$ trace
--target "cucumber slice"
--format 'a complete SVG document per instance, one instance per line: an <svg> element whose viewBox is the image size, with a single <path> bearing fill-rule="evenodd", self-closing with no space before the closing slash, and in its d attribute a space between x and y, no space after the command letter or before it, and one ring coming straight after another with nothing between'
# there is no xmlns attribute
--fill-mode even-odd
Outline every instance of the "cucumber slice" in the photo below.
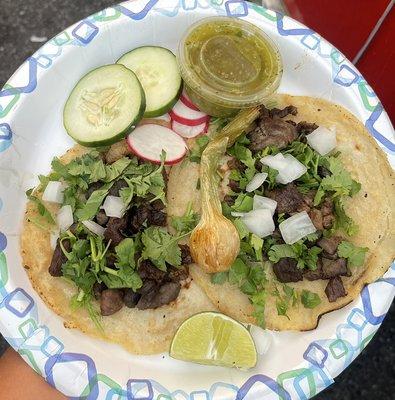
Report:
<svg viewBox="0 0 395 400"><path fill-rule="evenodd" d="M139 80L132 71L119 64L101 66L89 72L78 82L72 91L65 105L63 113L63 123L68 134L77 142L85 146L94 147L109 145L126 136L138 123L142 119L145 109L145 95Z"/></svg>
<svg viewBox="0 0 395 400"><path fill-rule="evenodd" d="M182 87L182 80L180 75L176 58L170 50L161 47L149 46L144 46L135 49L123 55L117 62L134 71L141 83L145 92L146 100L146 108L144 116L147 118L160 116L168 112L177 101L181 93Z"/></svg>

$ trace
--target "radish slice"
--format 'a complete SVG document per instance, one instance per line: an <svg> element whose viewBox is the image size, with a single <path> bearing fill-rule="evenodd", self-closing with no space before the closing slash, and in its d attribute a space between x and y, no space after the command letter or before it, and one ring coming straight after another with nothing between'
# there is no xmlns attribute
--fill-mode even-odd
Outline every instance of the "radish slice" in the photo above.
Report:
<svg viewBox="0 0 395 400"><path fill-rule="evenodd" d="M122 217L125 211L125 205L122 200L121 197L116 196L108 195L105 200L103 204L102 208L107 216L109 217L113 217L120 218Z"/></svg>
<svg viewBox="0 0 395 400"><path fill-rule="evenodd" d="M326 155L335 148L337 144L335 126L331 129L321 126L320 126L310 134L306 136L307 141L309 145L321 155Z"/></svg>
<svg viewBox="0 0 395 400"><path fill-rule="evenodd" d="M254 195L253 202L253 210L260 209L269 209L270 211L273 216L277 207L277 202L267 197L262 196L258 195Z"/></svg>
<svg viewBox="0 0 395 400"><path fill-rule="evenodd" d="M160 158L163 150L166 152L165 165L171 165L177 163L185 156L187 148L186 144L182 138L170 129L157 124L149 124L145 125L139 126L127 136L127 143L131 151L139 157L143 159L158 164L162 163Z"/></svg>
<svg viewBox="0 0 395 400"><path fill-rule="evenodd" d="M192 102L188 96L185 91L184 91L181 96L180 99L186 106L196 111L199 111L198 107L192 103Z"/></svg>
<svg viewBox="0 0 395 400"><path fill-rule="evenodd" d="M274 231L275 227L272 215L270 210L266 209L258 209L249 212L244 215L241 219L242 221L250 232L255 234L261 238L271 235Z"/></svg>
<svg viewBox="0 0 395 400"><path fill-rule="evenodd" d="M257 189L263 184L266 179L268 175L267 173L258 173L254 175L254 176L251 180L246 186L246 191L248 192L252 192Z"/></svg>
<svg viewBox="0 0 395 400"><path fill-rule="evenodd" d="M172 119L178 122L182 123L186 125L195 126L207 121L209 117L208 115L202 112L194 110L186 106L180 99L169 113Z"/></svg>
<svg viewBox="0 0 395 400"><path fill-rule="evenodd" d="M93 233L94 233L99 236L104 236L105 228L93 221L87 220L83 221L82 222L82 223L87 229Z"/></svg>
<svg viewBox="0 0 395 400"><path fill-rule="evenodd" d="M279 229L284 240L288 244L293 244L307 235L315 232L316 229L309 216L305 210L292 216L288 218L279 224Z"/></svg>
<svg viewBox="0 0 395 400"><path fill-rule="evenodd" d="M61 232L66 230L74 223L72 209L70 205L66 205L62 207L58 210L57 217L57 221L59 229Z"/></svg>
<svg viewBox="0 0 395 400"><path fill-rule="evenodd" d="M170 115L167 113L161 116L157 117L150 118L152 119L155 120L163 120L167 122L170 122L171 120Z"/></svg>
<svg viewBox="0 0 395 400"><path fill-rule="evenodd" d="M209 126L209 122L208 121L199 125L195 126L188 126L180 123L176 121L172 121L172 128L174 132L185 138L192 138L197 136L200 134L207 132L208 126Z"/></svg>
<svg viewBox="0 0 395 400"><path fill-rule="evenodd" d="M63 192L65 188L65 186L62 182L58 181L49 181L43 193L42 200L48 202L58 203L59 204L63 203L64 196Z"/></svg>

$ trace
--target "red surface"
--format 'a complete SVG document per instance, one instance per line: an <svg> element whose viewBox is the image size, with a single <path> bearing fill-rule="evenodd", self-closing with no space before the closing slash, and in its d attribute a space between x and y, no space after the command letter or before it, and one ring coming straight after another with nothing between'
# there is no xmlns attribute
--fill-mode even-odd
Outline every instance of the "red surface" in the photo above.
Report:
<svg viewBox="0 0 395 400"><path fill-rule="evenodd" d="M351 60L354 58L390 2L390 0L314 0L286 0L285 2L291 16L305 24L316 31L333 44L347 56Z"/></svg>
<svg viewBox="0 0 395 400"><path fill-rule="evenodd" d="M370 33L384 12L391 0L284 0L290 15L316 31L340 50L352 61L367 39ZM393 76L395 69L395 8L393 8L387 17L362 57L356 65L381 100L393 123L395 123L395 80Z"/></svg>
<svg viewBox="0 0 395 400"><path fill-rule="evenodd" d="M395 124L395 80L394 76L395 70L395 9L393 9L387 17L365 53L357 64L357 67L367 81L373 88L383 104L385 109L391 118L393 124Z"/></svg>

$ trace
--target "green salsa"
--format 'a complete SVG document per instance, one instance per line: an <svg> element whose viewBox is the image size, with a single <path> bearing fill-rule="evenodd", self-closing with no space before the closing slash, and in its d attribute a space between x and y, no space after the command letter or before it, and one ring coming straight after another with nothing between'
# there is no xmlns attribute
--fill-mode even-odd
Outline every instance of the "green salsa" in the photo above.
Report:
<svg viewBox="0 0 395 400"><path fill-rule="evenodd" d="M186 35L180 46L179 58L181 73L186 84L186 90L193 101L204 111L211 115L224 117L232 115L240 109L258 104L273 93L277 89L282 71L281 59L277 50L271 42L258 27L247 22L231 18L221 17L204 19L194 26Z"/></svg>

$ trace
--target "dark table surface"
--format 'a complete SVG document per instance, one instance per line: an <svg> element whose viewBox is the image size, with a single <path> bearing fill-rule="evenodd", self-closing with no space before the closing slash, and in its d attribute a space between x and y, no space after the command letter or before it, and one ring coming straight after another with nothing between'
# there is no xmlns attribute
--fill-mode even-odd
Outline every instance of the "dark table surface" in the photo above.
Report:
<svg viewBox="0 0 395 400"><path fill-rule="evenodd" d="M41 45L34 40L50 38L74 22L115 3L108 0L52 0L48 1L26 0L0 0L0 88L23 61ZM344 400L354 399L363 400L388 400L395 399L395 310L394 303L378 333L367 347L348 369L335 379L335 384L314 398L318 400L327 400L331 399ZM0 355L8 346L0 334Z"/></svg>

